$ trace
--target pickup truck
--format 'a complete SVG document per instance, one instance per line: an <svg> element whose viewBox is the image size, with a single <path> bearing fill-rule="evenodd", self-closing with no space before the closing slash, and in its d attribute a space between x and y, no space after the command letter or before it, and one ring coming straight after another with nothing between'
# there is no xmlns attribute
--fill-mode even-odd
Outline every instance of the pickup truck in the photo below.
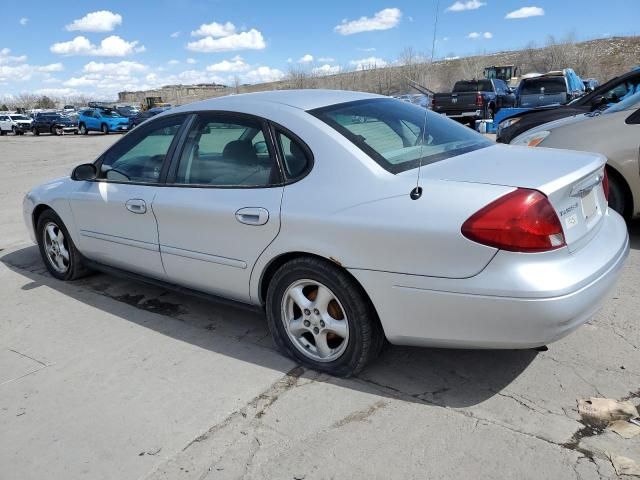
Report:
<svg viewBox="0 0 640 480"><path fill-rule="evenodd" d="M432 100L432 110L462 122L472 124L479 119L491 119L500 108L515 105L516 97L504 81L499 79L483 79L479 80L466 80L455 82L452 93L436 93Z"/></svg>

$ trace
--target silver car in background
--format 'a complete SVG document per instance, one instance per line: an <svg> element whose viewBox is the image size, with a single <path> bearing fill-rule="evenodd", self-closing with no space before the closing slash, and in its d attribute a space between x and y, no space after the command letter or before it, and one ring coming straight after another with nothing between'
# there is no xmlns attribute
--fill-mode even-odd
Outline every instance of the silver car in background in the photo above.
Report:
<svg viewBox="0 0 640 480"><path fill-rule="evenodd" d="M626 226L618 214L608 209L603 186L605 158L597 154L562 152L496 145L468 128L418 106L376 95L344 91L303 90L270 92L222 97L172 109L134 129L91 163L77 166L71 175L35 187L24 199L24 219L52 276L69 281L93 269L123 272L157 283L195 290L264 309L275 344L299 363L340 376L356 373L379 353L386 339L393 344L469 348L529 348L545 345L574 331L597 311L617 279L629 248Z"/></svg>

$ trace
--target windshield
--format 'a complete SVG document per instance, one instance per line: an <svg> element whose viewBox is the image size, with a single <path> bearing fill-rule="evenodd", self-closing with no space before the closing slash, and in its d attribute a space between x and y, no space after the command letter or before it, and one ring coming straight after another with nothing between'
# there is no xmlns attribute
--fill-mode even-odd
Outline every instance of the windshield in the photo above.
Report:
<svg viewBox="0 0 640 480"><path fill-rule="evenodd" d="M639 92L629 96L623 100L607 108L603 113L609 114L625 110L632 108L636 108L640 102L640 90Z"/></svg>
<svg viewBox="0 0 640 480"><path fill-rule="evenodd" d="M553 94L566 93L567 89L564 77L548 77L544 78L536 78L523 80L520 95L536 95Z"/></svg>
<svg viewBox="0 0 640 480"><path fill-rule="evenodd" d="M44 114L46 115L42 115L40 118L44 120L54 120L59 121L57 120L62 120L62 118L60 115L56 114Z"/></svg>
<svg viewBox="0 0 640 480"><path fill-rule="evenodd" d="M335 129L355 144L390 173L397 173L418 167L421 155L423 166L471 151L490 146L492 143L476 132L460 124L413 104L392 99L369 99L329 106L314 110L309 112ZM426 111L427 117L424 145L422 142Z"/></svg>
<svg viewBox="0 0 640 480"><path fill-rule="evenodd" d="M453 93L471 92L486 91L493 91L492 85L490 80L481 80L477 81L462 81L456 82L453 89Z"/></svg>
<svg viewBox="0 0 640 480"><path fill-rule="evenodd" d="M21 115L10 115L10 118L13 120L31 120L25 116Z"/></svg>

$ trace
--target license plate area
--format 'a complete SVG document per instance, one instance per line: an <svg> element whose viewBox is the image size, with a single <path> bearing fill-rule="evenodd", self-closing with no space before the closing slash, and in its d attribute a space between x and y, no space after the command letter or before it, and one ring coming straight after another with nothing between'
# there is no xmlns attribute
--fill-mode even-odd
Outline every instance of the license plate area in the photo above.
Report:
<svg viewBox="0 0 640 480"><path fill-rule="evenodd" d="M598 212L598 206L596 194L596 188L592 188L587 194L582 197L581 202L582 209L586 225L589 225L592 221L596 219Z"/></svg>

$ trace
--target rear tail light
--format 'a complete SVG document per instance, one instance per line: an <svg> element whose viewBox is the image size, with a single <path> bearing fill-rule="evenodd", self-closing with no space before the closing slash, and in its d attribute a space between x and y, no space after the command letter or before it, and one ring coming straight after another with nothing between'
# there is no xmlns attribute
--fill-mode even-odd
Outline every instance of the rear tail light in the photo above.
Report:
<svg viewBox="0 0 640 480"><path fill-rule="evenodd" d="M501 197L483 208L469 218L462 226L462 235L471 240L489 246L504 250L527 253L548 251L560 248L566 245L561 223L556 213L546 196L536 190L524 189L518 189Z"/></svg>
<svg viewBox="0 0 640 480"><path fill-rule="evenodd" d="M609 196L609 183L607 169L605 167L602 183L603 190L604 192L605 198L608 202Z"/></svg>
<svg viewBox="0 0 640 480"><path fill-rule="evenodd" d="M476 97L476 106L479 107L483 107L483 103L484 101L482 96L479 92Z"/></svg>

